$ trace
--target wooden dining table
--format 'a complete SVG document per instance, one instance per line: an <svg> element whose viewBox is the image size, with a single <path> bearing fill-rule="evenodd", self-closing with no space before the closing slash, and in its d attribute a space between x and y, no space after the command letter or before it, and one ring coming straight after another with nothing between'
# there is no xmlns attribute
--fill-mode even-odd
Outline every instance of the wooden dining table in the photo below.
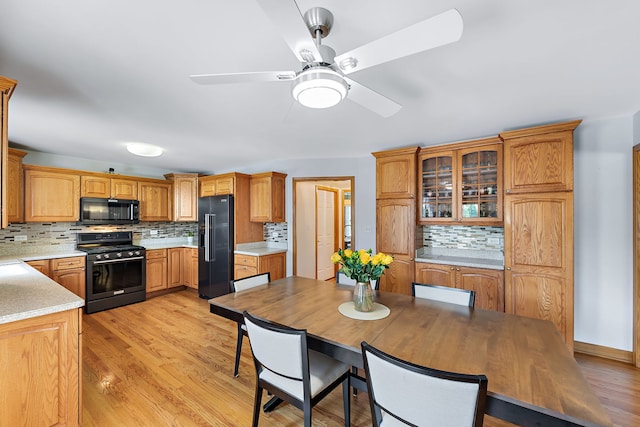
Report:
<svg viewBox="0 0 640 427"><path fill-rule="evenodd" d="M391 309L389 316L378 320L358 320L345 316L338 311L339 305L351 300L353 288L308 278L291 276L245 291L225 295L209 300L211 312L237 322L242 322L244 311L282 325L307 330L310 347L351 365L362 368L361 342L365 341L383 351L413 363L437 369L472 374L485 374L488 378L487 414L521 426L612 426L611 420L583 376L579 367L553 324L547 321L434 301L389 292L375 291L375 301Z"/></svg>

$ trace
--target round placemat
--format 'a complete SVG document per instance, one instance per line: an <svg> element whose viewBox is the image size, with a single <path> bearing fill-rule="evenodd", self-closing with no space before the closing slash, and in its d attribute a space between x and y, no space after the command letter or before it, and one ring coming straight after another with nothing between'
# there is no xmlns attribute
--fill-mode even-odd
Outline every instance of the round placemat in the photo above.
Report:
<svg viewBox="0 0 640 427"><path fill-rule="evenodd" d="M349 301L341 304L338 308L338 311L343 315L350 318L360 320L377 320L382 319L386 317L390 314L390 309L382 304L377 303L373 302L373 308L371 311L367 312L356 311L353 302Z"/></svg>

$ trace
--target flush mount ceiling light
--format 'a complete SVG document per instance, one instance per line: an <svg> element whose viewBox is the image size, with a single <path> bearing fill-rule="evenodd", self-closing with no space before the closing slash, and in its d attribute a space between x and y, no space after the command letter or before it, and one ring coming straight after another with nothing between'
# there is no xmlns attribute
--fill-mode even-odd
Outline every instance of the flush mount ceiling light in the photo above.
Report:
<svg viewBox="0 0 640 427"><path fill-rule="evenodd" d="M163 149L159 147L153 145L141 143L128 143L126 147L129 152L135 155L146 157L155 157L159 156L163 153Z"/></svg>
<svg viewBox="0 0 640 427"><path fill-rule="evenodd" d="M338 73L328 68L310 68L300 73L294 81L292 89L292 94L294 98L304 106L312 108L328 108L337 105L346 97L349 86L343 77Z"/></svg>

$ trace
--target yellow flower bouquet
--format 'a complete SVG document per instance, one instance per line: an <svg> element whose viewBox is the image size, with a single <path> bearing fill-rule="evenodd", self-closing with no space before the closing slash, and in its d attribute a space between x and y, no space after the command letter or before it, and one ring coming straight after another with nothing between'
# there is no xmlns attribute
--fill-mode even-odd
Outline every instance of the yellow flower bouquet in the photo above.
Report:
<svg viewBox="0 0 640 427"><path fill-rule="evenodd" d="M335 264L340 264L342 272L348 277L358 282L369 282L372 280L378 280L393 261L393 256L379 252L373 256L371 249L367 250L363 249L356 251L349 249L339 249L331 257L331 261Z"/></svg>

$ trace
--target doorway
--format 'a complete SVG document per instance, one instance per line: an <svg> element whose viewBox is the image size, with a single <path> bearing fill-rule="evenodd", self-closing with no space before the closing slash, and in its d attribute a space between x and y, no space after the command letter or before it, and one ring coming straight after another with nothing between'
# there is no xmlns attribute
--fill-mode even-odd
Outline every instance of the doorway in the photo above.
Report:
<svg viewBox="0 0 640 427"><path fill-rule="evenodd" d="M335 266L328 261L330 255L347 242L351 244L355 237L354 187L355 177L311 177L309 178L293 178L293 228L292 232L293 242L293 274L298 276L328 280L335 278ZM345 204L349 205L348 213L349 217L345 219Z"/></svg>

